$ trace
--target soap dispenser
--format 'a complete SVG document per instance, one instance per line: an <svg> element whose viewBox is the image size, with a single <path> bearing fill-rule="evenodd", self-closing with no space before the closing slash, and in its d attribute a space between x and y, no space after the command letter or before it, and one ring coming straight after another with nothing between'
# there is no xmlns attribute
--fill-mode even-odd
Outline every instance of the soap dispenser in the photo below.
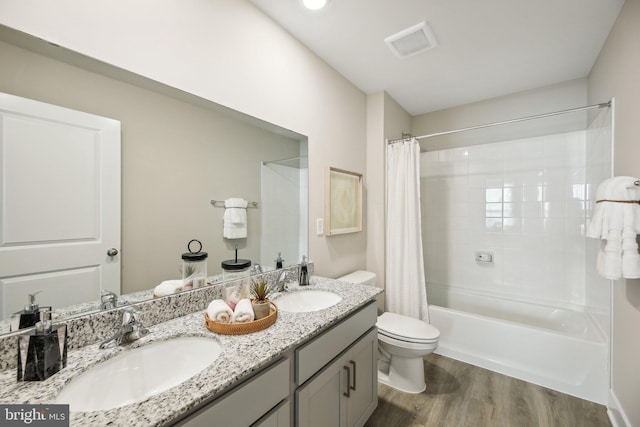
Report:
<svg viewBox="0 0 640 427"><path fill-rule="evenodd" d="M65 367L67 363L67 326L63 324L52 325L50 309L41 309L43 319L37 323L34 329L23 334L18 337L18 360L17 381L44 381Z"/></svg>
<svg viewBox="0 0 640 427"><path fill-rule="evenodd" d="M281 256L281 252L278 253L278 258L275 260L276 264L276 269L282 269L284 261Z"/></svg>
<svg viewBox="0 0 640 427"><path fill-rule="evenodd" d="M302 261L299 267L299 285L301 286L305 286L309 285L309 277L306 256L303 256Z"/></svg>
<svg viewBox="0 0 640 427"><path fill-rule="evenodd" d="M39 291L32 294L28 294L29 298L28 302L24 307L24 309L11 315L11 323L10 327L11 331L22 329L34 326L41 320L41 309L36 302L36 295L43 291ZM46 308L51 309L51 307L42 307L42 311Z"/></svg>

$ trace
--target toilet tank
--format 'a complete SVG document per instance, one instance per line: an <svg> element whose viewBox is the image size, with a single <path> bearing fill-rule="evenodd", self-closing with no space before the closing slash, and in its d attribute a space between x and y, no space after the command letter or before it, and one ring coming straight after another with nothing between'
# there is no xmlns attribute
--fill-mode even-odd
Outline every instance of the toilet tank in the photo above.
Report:
<svg viewBox="0 0 640 427"><path fill-rule="evenodd" d="M356 271L341 277L335 280L337 280L357 284L361 284L365 285L374 286L376 285L376 274L372 272L359 270L361 271Z"/></svg>

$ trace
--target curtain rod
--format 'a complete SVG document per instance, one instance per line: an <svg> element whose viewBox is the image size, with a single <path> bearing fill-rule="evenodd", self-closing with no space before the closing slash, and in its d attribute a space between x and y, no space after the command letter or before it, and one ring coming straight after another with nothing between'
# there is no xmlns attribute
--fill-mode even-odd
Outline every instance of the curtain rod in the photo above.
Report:
<svg viewBox="0 0 640 427"><path fill-rule="evenodd" d="M608 102L582 107L575 108L553 112L538 115L519 118L497 122L479 125L463 128L447 131L434 133L415 137L417 139L424 139L444 135L461 132L478 129L513 123L535 119L549 117L557 115L581 111L598 108L611 107L611 101ZM391 144L403 141L411 138L404 137L404 133L402 138L388 141L388 144Z"/></svg>

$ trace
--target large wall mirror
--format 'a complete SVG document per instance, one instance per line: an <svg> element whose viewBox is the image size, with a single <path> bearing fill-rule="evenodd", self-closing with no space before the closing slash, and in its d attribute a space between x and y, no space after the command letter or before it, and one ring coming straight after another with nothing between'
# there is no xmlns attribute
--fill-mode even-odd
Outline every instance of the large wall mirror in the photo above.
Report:
<svg viewBox="0 0 640 427"><path fill-rule="evenodd" d="M118 290L120 305L153 297L152 290L163 281L181 278L181 257L191 239L199 239L207 253L208 275L221 280L221 262L233 258L236 245L240 257L266 267L274 267L279 252L287 265L298 263L308 250L307 137L299 134L70 51L0 25L0 92L119 121L121 126L120 187L121 242L114 262L119 263L120 283ZM0 245L0 314L3 319L1 333L9 332L7 317L23 308L27 301L27 294L39 291L37 303L70 316L98 309L101 291L110 287L106 284L91 285L82 292L55 286L42 289L29 285L29 281L2 272L5 245ZM230 198L242 198L256 205L247 209L247 238L227 239L223 236L223 218L225 209L212 205L211 200L223 201Z"/></svg>

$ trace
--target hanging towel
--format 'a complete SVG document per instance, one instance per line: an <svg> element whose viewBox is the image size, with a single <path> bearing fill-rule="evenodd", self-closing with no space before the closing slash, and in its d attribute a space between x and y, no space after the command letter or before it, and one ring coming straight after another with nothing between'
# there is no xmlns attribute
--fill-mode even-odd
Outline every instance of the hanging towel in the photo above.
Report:
<svg viewBox="0 0 640 427"><path fill-rule="evenodd" d="M613 280L624 278L635 279L640 277L640 256L635 236L640 232L640 187L633 185L639 178L623 176L607 179L600 184L596 192L596 203L591 220L587 228L586 236L602 240L600 249L597 258L597 271L602 277Z"/></svg>
<svg viewBox="0 0 640 427"><path fill-rule="evenodd" d="M240 198L230 198L225 200L224 226L223 231L223 236L228 239L238 239L247 237L247 220L246 209L249 203L245 200Z"/></svg>

